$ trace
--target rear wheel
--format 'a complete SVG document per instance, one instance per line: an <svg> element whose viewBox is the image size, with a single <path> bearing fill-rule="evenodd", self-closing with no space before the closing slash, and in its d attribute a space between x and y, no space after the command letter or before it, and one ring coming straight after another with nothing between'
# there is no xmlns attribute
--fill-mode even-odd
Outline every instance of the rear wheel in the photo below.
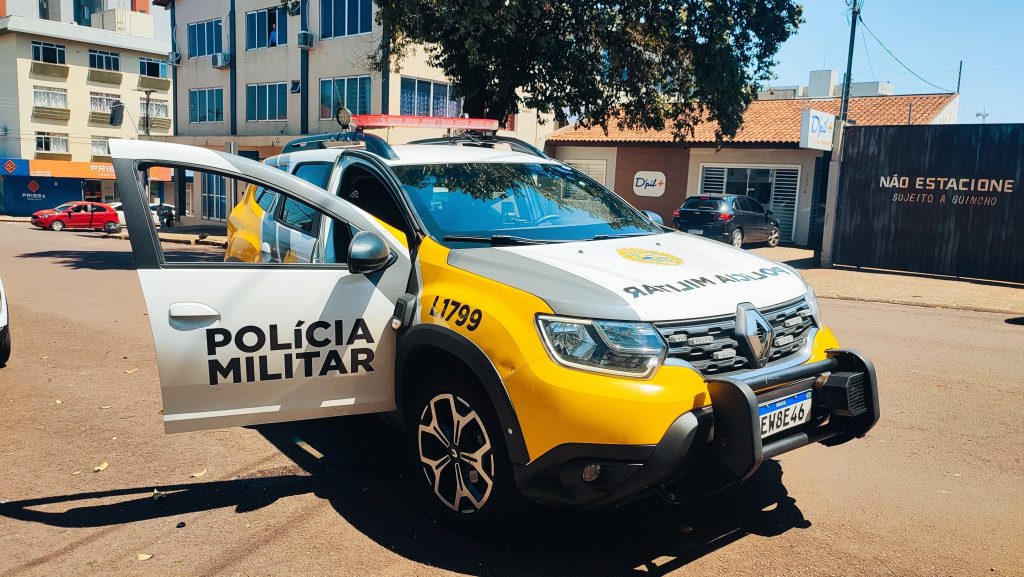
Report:
<svg viewBox="0 0 1024 577"><path fill-rule="evenodd" d="M51 222L49 228L53 231L60 231L65 228L65 224L60 220L55 220Z"/></svg>
<svg viewBox="0 0 1024 577"><path fill-rule="evenodd" d="M107 222L104 226L104 231L108 234L115 234L121 231L122 226L118 223L112 222Z"/></svg>
<svg viewBox="0 0 1024 577"><path fill-rule="evenodd" d="M779 228L775 225L771 225L769 231L767 241L767 245L770 247L775 247L779 245L781 236Z"/></svg>
<svg viewBox="0 0 1024 577"><path fill-rule="evenodd" d="M737 228L731 233L730 238L730 244L738 249L742 247L744 237L741 229Z"/></svg>
<svg viewBox="0 0 1024 577"><path fill-rule="evenodd" d="M448 521L461 528L472 529L500 528L515 520L523 502L516 486L497 415L479 383L468 371L447 369L433 372L423 380L409 409L407 434L416 470L413 481L421 487L422 493L434 509Z"/></svg>

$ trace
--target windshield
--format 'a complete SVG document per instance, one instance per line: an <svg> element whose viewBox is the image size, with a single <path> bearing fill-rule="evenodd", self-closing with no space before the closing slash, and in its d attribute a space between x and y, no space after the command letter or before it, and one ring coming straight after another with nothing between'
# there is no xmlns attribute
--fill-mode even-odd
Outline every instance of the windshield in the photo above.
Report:
<svg viewBox="0 0 1024 577"><path fill-rule="evenodd" d="M75 205L72 203L64 203L52 209L53 210L57 212L61 212L66 210L70 208Z"/></svg>
<svg viewBox="0 0 1024 577"><path fill-rule="evenodd" d="M616 195L572 169L560 164L538 163L460 163L398 166L393 167L406 193L431 234L437 238L460 236L490 238L496 235L534 241L590 240L596 237L662 233L661 229Z"/></svg>

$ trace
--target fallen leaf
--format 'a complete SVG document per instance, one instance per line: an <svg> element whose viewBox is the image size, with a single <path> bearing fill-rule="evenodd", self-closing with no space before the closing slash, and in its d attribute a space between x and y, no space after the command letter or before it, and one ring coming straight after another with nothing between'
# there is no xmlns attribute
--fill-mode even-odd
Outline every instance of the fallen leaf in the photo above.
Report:
<svg viewBox="0 0 1024 577"><path fill-rule="evenodd" d="M151 559L153 556L153 554L142 553L138 553L136 558L140 561L145 561Z"/></svg>
<svg viewBox="0 0 1024 577"><path fill-rule="evenodd" d="M126 369L124 372L127 374L131 374L137 371L138 369L139 368L135 368L131 369Z"/></svg>
<svg viewBox="0 0 1024 577"><path fill-rule="evenodd" d="M79 470L74 472L73 471L72 475L77 475L81 473L82 471L83 470Z"/></svg>
<svg viewBox="0 0 1024 577"><path fill-rule="evenodd" d="M186 525L187 524L183 521L176 524L176 528L184 528Z"/></svg>
<svg viewBox="0 0 1024 577"><path fill-rule="evenodd" d="M112 405L104 405L99 407L101 409L108 409L112 408Z"/></svg>
<svg viewBox="0 0 1024 577"><path fill-rule="evenodd" d="M190 477L193 478L198 478L202 477L207 473L207 469L205 468L200 471L191 474Z"/></svg>
<svg viewBox="0 0 1024 577"><path fill-rule="evenodd" d="M103 463L99 465L94 467L94 472L99 472L104 470L109 467L109 463L105 461Z"/></svg>
<svg viewBox="0 0 1024 577"><path fill-rule="evenodd" d="M153 493L152 495L154 500L157 500L166 496L166 493L162 492L155 488L154 487Z"/></svg>

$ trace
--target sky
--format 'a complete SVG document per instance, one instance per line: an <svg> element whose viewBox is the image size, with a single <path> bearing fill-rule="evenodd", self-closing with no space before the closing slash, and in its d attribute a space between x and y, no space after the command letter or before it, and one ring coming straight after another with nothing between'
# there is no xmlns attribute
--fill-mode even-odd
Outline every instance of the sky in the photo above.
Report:
<svg viewBox="0 0 1024 577"><path fill-rule="evenodd" d="M858 25L852 72L853 82L878 80L892 82L896 94L956 91L958 64L963 60L963 73L960 88L960 123L981 123L978 113L986 112L988 123L1024 123L1024 0L861 0L861 20L880 41L875 40L862 25ZM834 68L842 79L848 56L850 0L802 0L805 22L778 52L774 86L806 85L810 70ZM929 83L919 80L884 50L879 41L912 71Z"/></svg>

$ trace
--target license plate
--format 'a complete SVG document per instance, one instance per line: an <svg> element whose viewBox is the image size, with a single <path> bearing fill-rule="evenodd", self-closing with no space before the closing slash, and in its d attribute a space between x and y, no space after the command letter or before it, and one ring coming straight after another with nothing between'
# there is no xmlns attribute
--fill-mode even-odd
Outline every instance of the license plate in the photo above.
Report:
<svg viewBox="0 0 1024 577"><path fill-rule="evenodd" d="M812 392L808 390L787 397L759 405L759 412L761 431L761 439L811 421L812 397Z"/></svg>
<svg viewBox="0 0 1024 577"><path fill-rule="evenodd" d="M701 229L689 229L688 232L690 234L699 235L703 235L703 230Z"/></svg>

